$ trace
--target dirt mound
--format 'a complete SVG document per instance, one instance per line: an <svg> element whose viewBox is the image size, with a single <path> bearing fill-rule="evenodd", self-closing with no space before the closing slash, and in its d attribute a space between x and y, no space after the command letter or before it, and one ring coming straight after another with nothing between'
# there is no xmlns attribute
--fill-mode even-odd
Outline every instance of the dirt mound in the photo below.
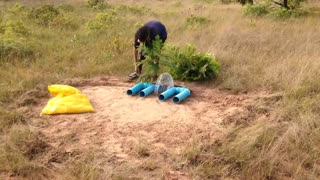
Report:
<svg viewBox="0 0 320 180"><path fill-rule="evenodd" d="M141 168L141 171L149 171L155 169L154 175L147 173L150 177L159 175L158 173L165 171L168 177L175 176L172 170L173 166L170 161L171 154L179 154L193 141L195 136L210 136L213 140L225 134L227 121L234 122L227 118L238 116L238 114L249 113L248 107L259 95L254 93L250 94L241 94L237 95L220 91L214 88L204 88L191 83L187 85L192 91L192 95L181 104L174 104L171 99L161 103L154 94L145 98L126 96L126 90L134 84L120 81L119 79L106 78L98 79L83 81L70 81L69 84L73 85L77 85L81 92L87 95L95 109L95 113L34 117L42 119L42 125L40 129L47 137L50 145L59 148L63 147L68 152L99 150L105 154L106 159L105 166L115 171L119 165L139 166L143 162L145 157L151 157L156 163L158 168L150 167ZM48 99L43 99L39 106L35 107L34 112L40 112L45 105ZM188 177L182 171L179 176Z"/></svg>

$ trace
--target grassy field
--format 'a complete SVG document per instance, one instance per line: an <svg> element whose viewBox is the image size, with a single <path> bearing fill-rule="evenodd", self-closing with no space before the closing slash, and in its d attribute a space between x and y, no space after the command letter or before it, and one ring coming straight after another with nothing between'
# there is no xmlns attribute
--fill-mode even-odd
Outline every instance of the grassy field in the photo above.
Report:
<svg viewBox="0 0 320 180"><path fill-rule="evenodd" d="M320 39L319 28L320 4L313 2L304 5L311 13L302 17L282 20L269 17L262 18L246 17L241 6L237 4L222 4L218 1L192 0L181 1L177 0L148 1L110 0L104 9L88 7L86 2L78 0L42 1L12 1L0 1L0 158L0 173L30 177L46 177L48 170L41 162L41 158L35 158L30 151L30 145L39 143L45 145L36 129L30 125L28 116L22 114L17 108L34 103L32 98L24 99L20 96L28 92L34 98L46 96L46 85L62 82L72 78L88 78L107 75L124 77L133 70L133 37L137 28L146 21L154 19L160 20L168 27L168 44L184 45L189 44L195 45L199 51L213 53L222 64L221 73L217 81L211 83L215 86L238 93L253 91L279 92L282 96L276 105L270 104L270 114L266 121L256 120L246 126L234 127L221 143L205 142L198 141L189 152L188 158L199 157L196 163L190 163L187 168L195 178L216 178L227 177L245 179L278 179L283 178L306 179L318 179L320 175L319 163L320 159L320 104ZM81 160L75 160L67 165L68 173L64 178L69 179L97 179L101 170L92 163L93 157L89 156ZM53 18L47 15L44 19L29 15L30 9L39 7L45 3L53 4L59 13Z"/></svg>

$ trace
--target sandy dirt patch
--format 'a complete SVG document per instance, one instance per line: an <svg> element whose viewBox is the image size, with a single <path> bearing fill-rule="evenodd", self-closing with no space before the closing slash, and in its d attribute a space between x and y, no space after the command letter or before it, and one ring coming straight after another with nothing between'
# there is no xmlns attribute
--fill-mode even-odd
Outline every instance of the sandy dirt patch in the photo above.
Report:
<svg viewBox="0 0 320 180"><path fill-rule="evenodd" d="M140 166L151 159L156 162L156 168L143 168L135 174L128 174L128 176L134 176L143 177L149 179L157 179L164 176L168 179L189 179L187 172L180 172L175 170L176 165L171 157L174 155L181 154L197 137L208 136L212 139L218 138L226 133L227 129L226 122L231 117L250 113L247 107L260 95L254 93L250 94L240 94L236 95L228 92L224 92L217 89L201 86L194 84L186 84L192 91L192 95L181 104L174 104L171 99L161 103L154 94L143 99L136 96L128 96L126 93L127 89L135 84L126 82L113 78L102 78L97 79L75 82L69 82L80 89L82 93L86 94L89 98L96 112L93 113L46 116L38 116L34 118L40 130L45 136L49 144L54 147L65 149L66 152L71 152L98 150L103 153L105 158L104 167L110 171L119 169L125 165L129 168ZM42 99L40 104L34 108L33 112L40 112L45 105L48 99Z"/></svg>

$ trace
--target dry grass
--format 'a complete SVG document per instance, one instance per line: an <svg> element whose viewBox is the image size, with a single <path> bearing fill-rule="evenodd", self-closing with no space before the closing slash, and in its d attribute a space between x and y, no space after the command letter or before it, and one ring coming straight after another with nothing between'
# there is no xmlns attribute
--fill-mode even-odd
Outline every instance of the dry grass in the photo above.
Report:
<svg viewBox="0 0 320 180"><path fill-rule="evenodd" d="M37 25L32 20L6 13L4 20L12 20L16 21L22 18L27 27L31 30L30 40L35 44L34 50L37 54L33 60L10 59L10 63L1 63L0 68L0 132L4 134L1 140L1 146L0 171L9 172L20 175L28 175L38 171L41 167L33 163L25 153L21 135L25 137L35 137L24 131L20 131L16 128L10 129L14 124L24 122L24 118L16 113L3 110L8 104L12 104L19 95L42 84L45 88L48 84L61 82L67 78L80 77L92 77L102 75L114 75L125 76L133 69L132 60L132 38L137 25L152 19L160 19L169 29L168 43L179 44L192 43L200 50L215 53L222 64L222 73L216 83L225 88L238 92L255 90L259 89L284 92L284 97L267 118L254 120L249 126L232 129L221 143L200 140L189 149L184 156L188 164L186 168L192 170L194 177L211 178L231 177L247 179L279 179L285 177L299 179L316 179L320 177L319 161L320 131L319 127L320 109L319 103L320 97L320 85L319 72L320 64L319 3L313 3L309 9L313 12L308 16L295 19L280 20L269 18L254 18L244 17L240 6L235 4L227 5L222 5L216 2L212 3L207 3L200 1L149 1L145 0L135 1L124 0L120 1L108 1L114 5L122 3L146 6L150 11L144 14L125 12L120 13L117 20L110 28L104 29L100 32L91 32L86 28L85 23L94 18L96 14L103 11L89 9L83 5L83 1L70 1L62 0L56 3L65 2L74 4L76 10L67 15L75 18L78 28L74 30L63 30L56 28L48 28ZM70 171L73 179L96 179L99 173L97 166L84 161ZM186 20L192 16L203 17L210 20L191 27ZM137 153L143 156L150 151L143 146L138 146ZM3 12L14 2L0 2L0 7ZM44 1L19 1L29 5L42 4ZM156 168L151 162L146 167ZM27 144L34 141L27 139Z"/></svg>
<svg viewBox="0 0 320 180"><path fill-rule="evenodd" d="M42 177L43 173L45 173L46 168L42 165L33 160L36 156L45 151L48 145L39 139L37 134L32 131L28 127L20 125L14 125L10 130L6 136L1 138L0 154L0 172L9 172L13 175L28 177L38 178Z"/></svg>
<svg viewBox="0 0 320 180"><path fill-rule="evenodd" d="M63 174L62 179L71 180L91 180L104 179L102 174L102 170L101 168L96 162L95 156L89 153L83 157L79 157L74 159L69 162L67 170L63 170L64 176Z"/></svg>

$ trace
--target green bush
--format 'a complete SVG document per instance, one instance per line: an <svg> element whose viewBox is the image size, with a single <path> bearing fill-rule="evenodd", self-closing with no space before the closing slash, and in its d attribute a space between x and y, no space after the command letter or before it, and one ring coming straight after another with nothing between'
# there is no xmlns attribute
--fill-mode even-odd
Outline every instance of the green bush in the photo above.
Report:
<svg viewBox="0 0 320 180"><path fill-rule="evenodd" d="M288 0L288 4L289 8L293 10L293 9L297 9L301 7L301 3L306 0Z"/></svg>
<svg viewBox="0 0 320 180"><path fill-rule="evenodd" d="M50 26L60 29L72 29L74 30L78 28L79 26L76 22L76 20L71 16L64 15L60 15L53 19L53 20L50 24Z"/></svg>
<svg viewBox="0 0 320 180"><path fill-rule="evenodd" d="M34 53L32 49L30 44L26 38L18 36L10 30L8 32L7 30L4 34L0 34L0 62L7 59L7 58L14 57L19 57L17 58L26 57L30 57L34 55Z"/></svg>
<svg viewBox="0 0 320 180"><path fill-rule="evenodd" d="M219 1L223 4L228 4L238 2L235 0L221 0Z"/></svg>
<svg viewBox="0 0 320 180"><path fill-rule="evenodd" d="M211 21L208 18L200 16L191 15L191 16L187 18L186 22L187 26L194 28L200 27L200 26L208 24Z"/></svg>
<svg viewBox="0 0 320 180"><path fill-rule="evenodd" d="M104 2L104 0L88 0L87 2L89 7L93 7L99 4Z"/></svg>
<svg viewBox="0 0 320 180"><path fill-rule="evenodd" d="M137 15L142 15L147 13L151 11L150 10L144 6L130 5L131 6L127 5L120 5L115 8L116 13L117 12L127 12Z"/></svg>
<svg viewBox="0 0 320 180"><path fill-rule="evenodd" d="M15 15L24 15L24 16L28 14L29 13L29 9L23 5L18 3L16 3L16 4L8 9L8 12Z"/></svg>
<svg viewBox="0 0 320 180"><path fill-rule="evenodd" d="M97 14L95 18L94 19L89 21L86 25L88 29L93 30L101 30L106 28L110 28L112 23L117 19L115 12L111 11L112 12L105 13L101 13Z"/></svg>
<svg viewBox="0 0 320 180"><path fill-rule="evenodd" d="M30 16L33 19L39 24L47 26L60 14L58 9L57 9L52 5L43 5L41 6L36 8L31 11Z"/></svg>
<svg viewBox="0 0 320 180"><path fill-rule="evenodd" d="M108 4L103 0L88 0L87 2L89 7L95 9L97 9L102 10L107 8L111 6Z"/></svg>
<svg viewBox="0 0 320 180"><path fill-rule="evenodd" d="M288 10L284 8L281 8L277 9L269 13L269 16L272 17L283 19L281 18L299 17L304 15L308 12L301 10L303 9L295 9L291 10L291 9Z"/></svg>
<svg viewBox="0 0 320 180"><path fill-rule="evenodd" d="M32 50L30 41L28 39L29 32L27 28L20 22L17 22L9 21L3 24L0 24L0 62L10 57L29 57L34 55L33 50Z"/></svg>
<svg viewBox="0 0 320 180"><path fill-rule="evenodd" d="M95 6L91 8L94 8L92 9L102 10L106 9L110 7L110 5L106 3L100 3Z"/></svg>
<svg viewBox="0 0 320 180"><path fill-rule="evenodd" d="M206 3L212 3L216 0L193 0L196 2L200 2L203 3L201 2Z"/></svg>
<svg viewBox="0 0 320 180"><path fill-rule="evenodd" d="M269 8L267 4L263 3L260 4L248 5L245 6L245 13L246 15L255 16L263 16L269 13L268 7Z"/></svg>
<svg viewBox="0 0 320 180"><path fill-rule="evenodd" d="M167 65L168 70L173 76L176 79L188 81L204 80L208 80L216 78L218 76L220 68L220 64L216 60L215 56L207 53L200 53L196 52L196 48L190 45L187 45L182 47L174 46L167 46L164 51L164 55L167 60Z"/></svg>
<svg viewBox="0 0 320 180"><path fill-rule="evenodd" d="M281 6L280 5L275 7L275 5L272 1L268 0L253 5L249 5L245 6L245 13L246 15L257 16L263 16L268 15L269 17L282 18L299 17L306 14L308 13L301 8L301 2L304 0L288 0L288 9L285 8Z"/></svg>
<svg viewBox="0 0 320 180"><path fill-rule="evenodd" d="M11 31L16 34L21 34L19 35L27 36L29 34L29 30L25 27L23 23L19 21L17 22L11 21L7 21L7 22L1 25L0 26L0 33L5 33L7 31Z"/></svg>
<svg viewBox="0 0 320 180"><path fill-rule="evenodd" d="M74 11L74 7L72 5L68 4L60 4L60 6L59 4L57 8L60 10L67 12L73 12Z"/></svg>

